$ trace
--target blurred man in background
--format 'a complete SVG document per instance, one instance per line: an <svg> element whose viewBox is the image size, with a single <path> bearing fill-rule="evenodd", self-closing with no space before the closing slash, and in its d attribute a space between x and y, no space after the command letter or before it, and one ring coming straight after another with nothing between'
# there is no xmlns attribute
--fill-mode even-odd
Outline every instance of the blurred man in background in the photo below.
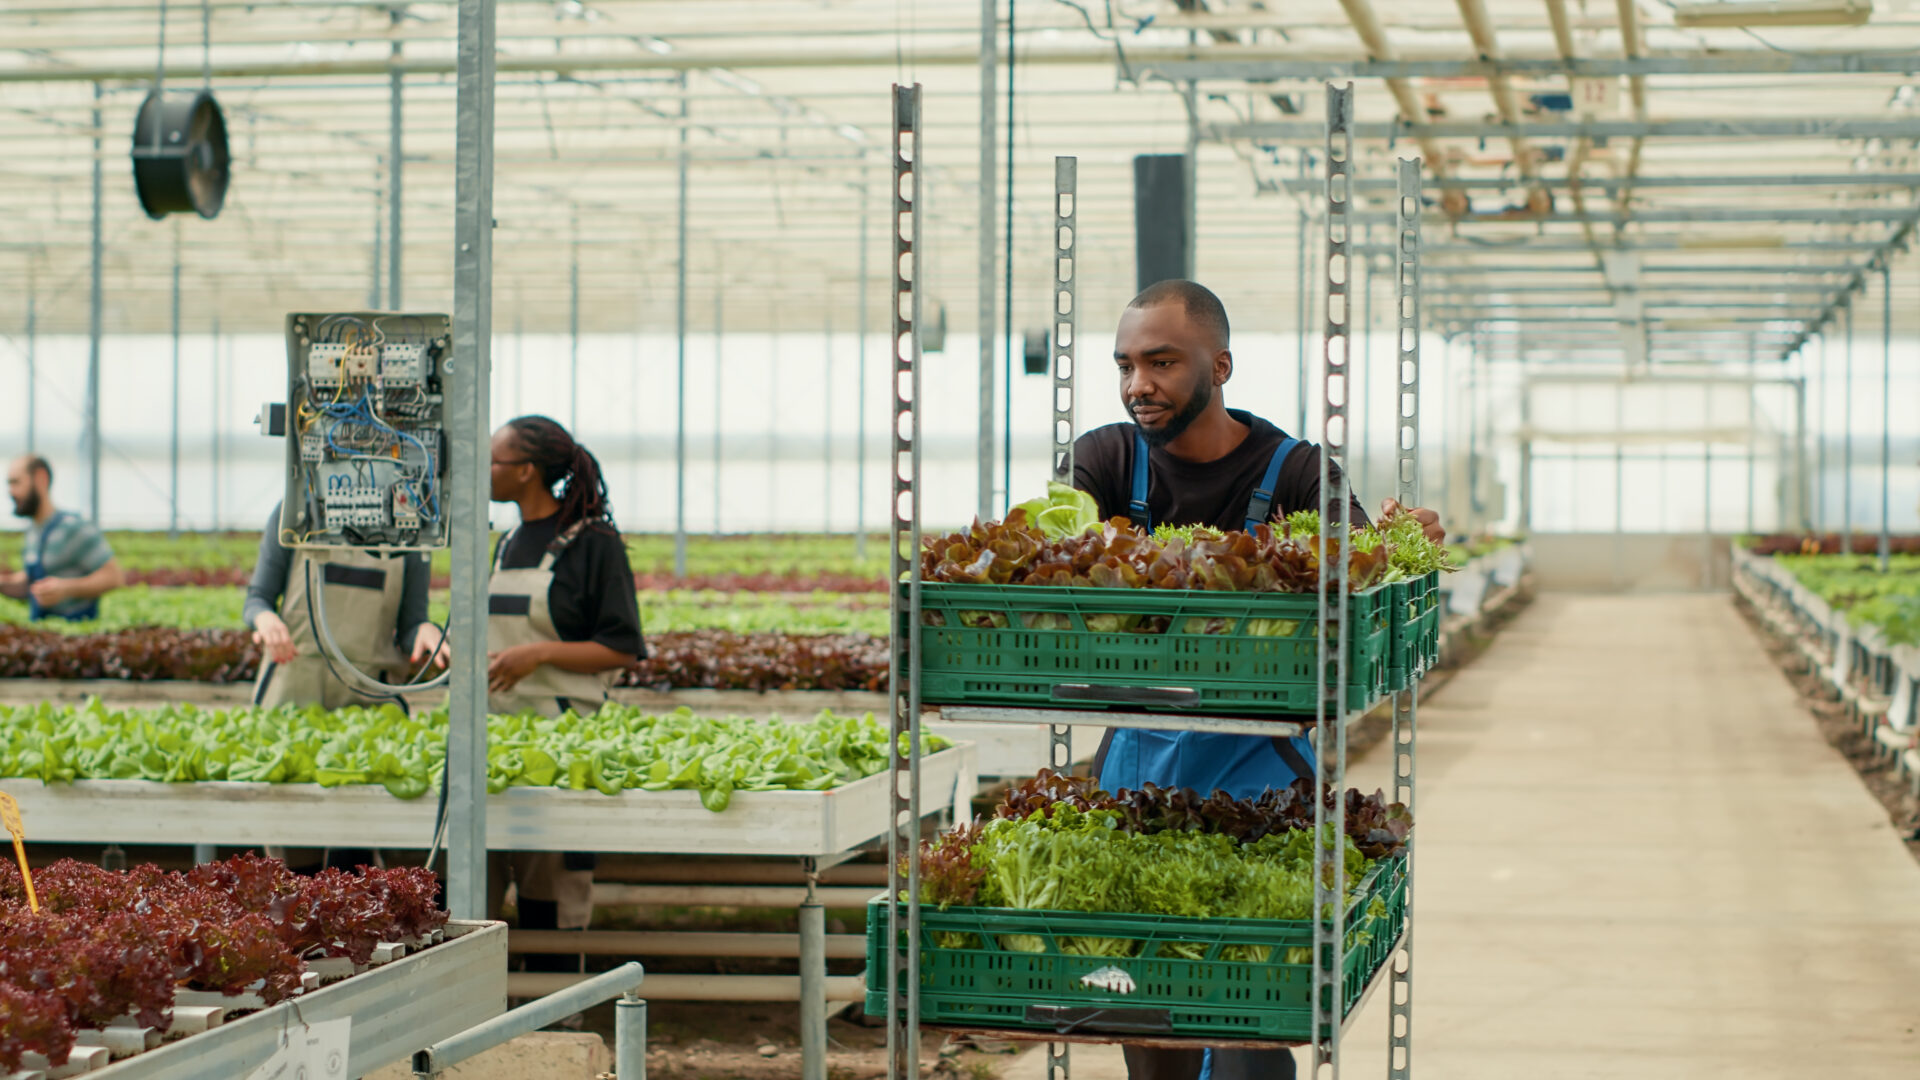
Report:
<svg viewBox="0 0 1920 1080"><path fill-rule="evenodd" d="M99 618L99 597L125 585L125 576L108 543L96 525L74 513L57 509L51 497L52 468L45 458L33 454L14 461L8 468L7 485L16 516L29 520L22 551L23 569L0 575L0 595L27 602L32 621L52 617L81 621Z"/></svg>

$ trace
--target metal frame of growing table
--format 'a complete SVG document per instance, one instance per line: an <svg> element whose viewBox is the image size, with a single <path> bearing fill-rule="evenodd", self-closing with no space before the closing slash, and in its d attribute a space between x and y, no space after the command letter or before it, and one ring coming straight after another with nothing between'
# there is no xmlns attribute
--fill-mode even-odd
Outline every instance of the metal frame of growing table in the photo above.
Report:
<svg viewBox="0 0 1920 1080"><path fill-rule="evenodd" d="M599 793L516 787L487 797L488 847L493 850L588 850L643 854L699 854L799 860L806 886L798 905L803 1080L825 1080L828 979L824 905L817 891L820 872L851 858L886 833L888 775L879 774L819 792L736 792L727 812L707 811L694 791ZM316 785L212 782L183 784L108 780L46 785L36 780L0 780L0 789L16 795L40 840L65 842L318 846L343 845L393 849L423 848L434 827L434 799L400 800L371 784L322 789ZM977 786L974 747L962 742L931 756L929 782L942 793L926 813L964 812ZM728 886L711 886L715 903L741 901L722 895ZM656 993L673 984L671 976L654 979Z"/></svg>

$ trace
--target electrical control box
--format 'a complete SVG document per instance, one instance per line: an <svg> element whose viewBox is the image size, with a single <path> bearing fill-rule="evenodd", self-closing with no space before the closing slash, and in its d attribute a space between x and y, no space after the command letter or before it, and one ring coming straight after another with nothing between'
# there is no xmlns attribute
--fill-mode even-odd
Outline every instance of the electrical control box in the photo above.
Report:
<svg viewBox="0 0 1920 1080"><path fill-rule="evenodd" d="M444 400L452 340L450 320L445 314L295 313L287 317L288 373L286 487L280 522L282 543L291 548L354 548L378 550L421 550L447 546L449 539L447 495L448 456L444 425Z"/></svg>

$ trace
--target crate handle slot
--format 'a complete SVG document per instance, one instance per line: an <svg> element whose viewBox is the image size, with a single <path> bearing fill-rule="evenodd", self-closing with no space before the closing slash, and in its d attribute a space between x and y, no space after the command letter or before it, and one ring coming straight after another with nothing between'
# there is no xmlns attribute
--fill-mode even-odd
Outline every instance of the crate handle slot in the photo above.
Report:
<svg viewBox="0 0 1920 1080"><path fill-rule="evenodd" d="M1023 1018L1029 1025L1045 1025L1058 1034L1070 1034L1080 1031L1147 1034L1173 1034L1170 1010L1149 1008L1119 1008L1028 1004Z"/></svg>
<svg viewBox="0 0 1920 1080"><path fill-rule="evenodd" d="M1057 684L1051 689L1053 701L1111 703L1145 705L1165 705L1196 707L1203 703L1199 691L1190 688L1172 687L1134 687L1081 684Z"/></svg>

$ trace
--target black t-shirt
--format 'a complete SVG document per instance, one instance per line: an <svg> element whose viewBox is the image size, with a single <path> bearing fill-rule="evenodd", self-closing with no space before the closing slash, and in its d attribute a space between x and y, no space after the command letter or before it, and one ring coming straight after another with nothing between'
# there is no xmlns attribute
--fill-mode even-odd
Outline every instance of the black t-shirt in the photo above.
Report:
<svg viewBox="0 0 1920 1080"><path fill-rule="evenodd" d="M1266 420L1244 411L1229 409L1228 414L1251 429L1240 445L1218 460L1196 464L1173 456L1162 447L1149 447L1148 506L1153 524L1207 525L1226 530L1243 530L1249 503L1285 433ZM1103 518L1128 517L1132 488L1136 425L1123 422L1097 428L1081 436L1075 443L1075 487L1095 496ZM1282 465L1273 496L1272 517L1277 519L1295 511L1319 509L1320 448L1305 442L1293 450ZM1351 500L1352 525L1370 521L1357 498Z"/></svg>
<svg viewBox="0 0 1920 1080"><path fill-rule="evenodd" d="M622 654L646 658L633 575L625 543L616 533L587 527L557 556L548 596L551 618L562 641L594 641ZM497 563L504 569L527 569L537 567L557 533L558 515L523 523L502 541L506 546L503 554L496 550Z"/></svg>

